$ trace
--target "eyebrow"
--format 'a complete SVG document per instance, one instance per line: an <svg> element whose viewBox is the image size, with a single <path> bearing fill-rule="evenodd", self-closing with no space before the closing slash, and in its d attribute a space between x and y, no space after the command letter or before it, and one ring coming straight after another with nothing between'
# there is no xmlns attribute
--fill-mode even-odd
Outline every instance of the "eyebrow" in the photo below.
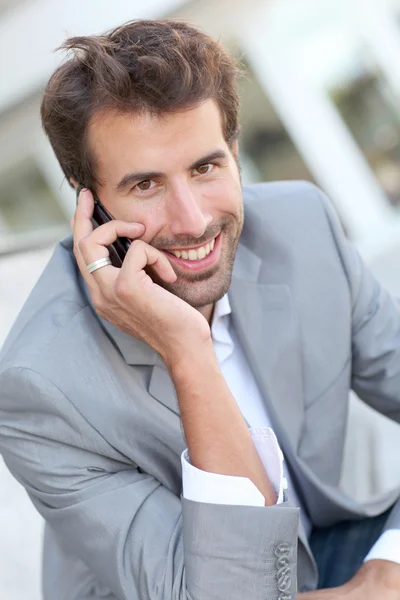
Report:
<svg viewBox="0 0 400 600"><path fill-rule="evenodd" d="M154 172L132 172L125 175L123 177L117 185L115 189L118 192L122 192L128 187L133 186L137 182L152 179L165 177L165 173L153 171ZM203 165L219 159L227 160L228 156L226 152L222 150L217 150L197 160L191 165L189 166L188 170L193 170Z"/></svg>

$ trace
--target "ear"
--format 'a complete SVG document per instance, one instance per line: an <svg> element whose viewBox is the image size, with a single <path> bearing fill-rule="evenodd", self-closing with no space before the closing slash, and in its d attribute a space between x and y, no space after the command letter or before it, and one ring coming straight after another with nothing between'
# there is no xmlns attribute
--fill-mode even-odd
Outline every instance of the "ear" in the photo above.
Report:
<svg viewBox="0 0 400 600"><path fill-rule="evenodd" d="M76 190L79 184L78 183L75 179L71 177L69 180L70 183L75 189Z"/></svg>

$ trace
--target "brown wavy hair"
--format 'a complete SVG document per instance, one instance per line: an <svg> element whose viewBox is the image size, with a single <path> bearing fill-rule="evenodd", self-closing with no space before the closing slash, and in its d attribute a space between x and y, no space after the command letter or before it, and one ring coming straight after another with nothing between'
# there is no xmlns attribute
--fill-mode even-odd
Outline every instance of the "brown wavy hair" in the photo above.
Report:
<svg viewBox="0 0 400 600"><path fill-rule="evenodd" d="M238 116L239 102L237 88L238 66L217 41L185 22L166 20L137 20L125 24L101 36L85 36L68 38L59 49L68 51L67 60L54 72L45 89L41 107L42 124L67 180L73 178L86 187L95 188L100 183L96 177L96 163L89 150L87 137L88 125L92 117L101 110L115 110L121 113L147 111L156 116L195 106L210 98L216 99L221 112L224 137L230 146L239 134Z"/></svg>

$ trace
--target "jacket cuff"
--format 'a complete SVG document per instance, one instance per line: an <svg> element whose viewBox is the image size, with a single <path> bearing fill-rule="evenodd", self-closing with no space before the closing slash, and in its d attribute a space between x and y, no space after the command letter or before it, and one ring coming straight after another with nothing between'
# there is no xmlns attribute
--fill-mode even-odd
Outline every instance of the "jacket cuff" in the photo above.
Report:
<svg viewBox="0 0 400 600"><path fill-rule="evenodd" d="M192 502L183 498L182 503L183 527L183 540L185 551L185 564L188 595L194 600L219 600L224 597L233 600L242 600L249 597L256 599L295 600L297 587L297 546L299 519L299 509L291 506L284 502L278 506L258 507L236 506L227 506Z"/></svg>

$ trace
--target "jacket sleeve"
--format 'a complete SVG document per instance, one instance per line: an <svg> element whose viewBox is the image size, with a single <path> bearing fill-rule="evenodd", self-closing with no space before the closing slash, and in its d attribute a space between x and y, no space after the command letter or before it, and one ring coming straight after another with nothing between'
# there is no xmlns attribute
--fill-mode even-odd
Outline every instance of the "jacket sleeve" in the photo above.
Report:
<svg viewBox="0 0 400 600"><path fill-rule="evenodd" d="M363 262L353 245L346 239L338 218L331 205L324 195L320 194L336 247L346 275L350 291L352 306L352 388L360 398L377 411L400 423L400 301L383 288Z"/></svg>
<svg viewBox="0 0 400 600"><path fill-rule="evenodd" d="M400 301L383 288L367 267L352 244L346 239L338 218L330 203L322 193L318 192L328 219L333 238L348 281L352 304L352 388L360 399L379 412L400 423ZM383 530L400 529L400 500L395 505Z"/></svg>
<svg viewBox="0 0 400 600"><path fill-rule="evenodd" d="M0 450L9 469L24 486L36 508L55 531L67 550L83 561L101 584L105 586L120 600L241 600L296 599L297 542L299 511L285 503L272 507L251 507L218 505L182 500L137 466L117 459L117 454L56 386L33 370L14 367L0 374Z"/></svg>

